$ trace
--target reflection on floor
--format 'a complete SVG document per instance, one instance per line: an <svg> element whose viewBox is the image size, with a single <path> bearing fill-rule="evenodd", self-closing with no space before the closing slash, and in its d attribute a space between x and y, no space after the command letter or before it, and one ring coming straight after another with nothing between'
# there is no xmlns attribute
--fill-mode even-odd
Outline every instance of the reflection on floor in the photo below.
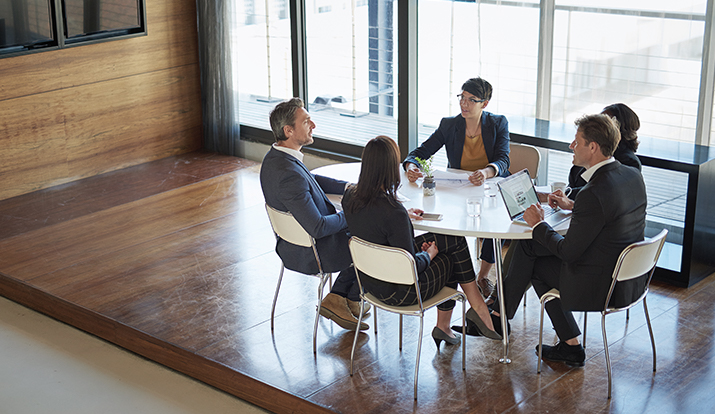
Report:
<svg viewBox="0 0 715 414"><path fill-rule="evenodd" d="M498 363L502 343L469 336L463 345L436 350L426 328L420 366L418 401L412 399L418 320L405 317L403 350L397 350L397 316L379 313L377 334L371 329L359 334L355 376L348 375L353 334L321 318L318 331L318 355L312 353L312 324L316 279L289 273L285 276L277 306L275 333L270 331L270 307L280 267L258 180L259 165L246 160L202 154L186 154L0 202L0 294L274 412L407 413L526 412L709 412L715 403L713 357L715 274L686 290L656 283L648 299L658 350L658 372L652 373L649 339L641 306L633 309L627 322L622 314L609 317L607 324L614 375L613 399L606 400L607 383L599 317L590 317L586 367L573 370L561 364L546 364L537 376L534 349L538 335L538 304L532 291L513 319L509 366ZM172 406L187 402L186 393L171 386L157 393ZM45 381L58 381L52 370L36 376L38 394L46 391ZM80 372L92 361L83 357L69 365ZM467 370L461 371L461 346L467 346ZM119 394L138 392L158 380L139 380L140 389ZM428 328L435 322L435 312L428 312L425 323ZM13 377L2 364L2 383ZM110 366L99 370L116 374L120 368ZM555 340L553 332L546 328L548 343ZM21 365L36 368L26 359Z"/></svg>

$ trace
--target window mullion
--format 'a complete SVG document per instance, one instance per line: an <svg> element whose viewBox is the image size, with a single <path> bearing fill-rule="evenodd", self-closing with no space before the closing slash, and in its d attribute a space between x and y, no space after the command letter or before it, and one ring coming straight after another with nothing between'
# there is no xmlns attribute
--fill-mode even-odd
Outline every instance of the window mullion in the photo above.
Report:
<svg viewBox="0 0 715 414"><path fill-rule="evenodd" d="M305 7L305 0L290 0L291 38L293 81L293 96L300 97L304 102L308 102L308 85L307 62L307 37Z"/></svg>
<svg viewBox="0 0 715 414"><path fill-rule="evenodd" d="M541 0L540 7L539 42L537 75L536 114L536 118L546 120L550 120L553 52L555 0Z"/></svg>
<svg viewBox="0 0 715 414"><path fill-rule="evenodd" d="M713 110L713 100L715 85L715 31L712 29L715 22L714 0L708 0L707 3L701 69L701 76L699 96L695 144L710 146L711 142L711 134Z"/></svg>

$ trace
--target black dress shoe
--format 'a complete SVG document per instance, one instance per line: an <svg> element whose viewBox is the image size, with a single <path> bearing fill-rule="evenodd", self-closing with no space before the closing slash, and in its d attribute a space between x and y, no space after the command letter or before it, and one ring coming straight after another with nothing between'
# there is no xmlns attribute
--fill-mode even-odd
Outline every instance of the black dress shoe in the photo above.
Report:
<svg viewBox="0 0 715 414"><path fill-rule="evenodd" d="M482 334L477 326L471 321L467 319L466 321L465 328L466 332L464 333L469 336L482 336ZM462 326L460 325L452 325L451 329L456 332L462 333Z"/></svg>
<svg viewBox="0 0 715 414"><path fill-rule="evenodd" d="M503 336L503 332L502 327L501 320L500 316L495 315L494 313L490 313L491 319L492 317L492 322L496 332L501 335ZM507 331L510 336L511 334L511 329L509 321L507 319Z"/></svg>
<svg viewBox="0 0 715 414"><path fill-rule="evenodd" d="M562 362L573 367L580 367L584 366L585 356L585 351L581 344L575 345L569 345L564 342L560 342L555 346L543 345L542 354L542 359L545 360L555 362ZM535 349L538 357L538 344Z"/></svg>

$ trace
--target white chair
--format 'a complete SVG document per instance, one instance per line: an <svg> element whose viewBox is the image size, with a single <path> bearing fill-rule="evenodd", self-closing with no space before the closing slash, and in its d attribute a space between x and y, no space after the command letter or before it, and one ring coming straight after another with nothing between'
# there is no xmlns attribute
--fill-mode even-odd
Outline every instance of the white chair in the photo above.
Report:
<svg viewBox="0 0 715 414"><path fill-rule="evenodd" d="M541 156L539 150L534 146L518 143L510 142L510 162L509 173L515 173L524 169L524 168L528 169L530 177L533 179L537 179Z"/></svg>
<svg viewBox="0 0 715 414"><path fill-rule="evenodd" d="M323 295L324 287L328 281L328 288L332 283L332 274L323 271L321 262L315 244L314 238L308 234L292 215L288 212L281 212L271 207L266 204L266 210L273 230L277 238L280 238L287 242L312 249L320 273L310 276L317 276L320 280L318 291L318 299L314 324L313 335L313 350L315 355L317 352L317 347L316 340L318 323ZM271 330L273 333L274 327L274 317L275 309L285 267L282 261L280 273L274 297L271 312Z"/></svg>
<svg viewBox="0 0 715 414"><path fill-rule="evenodd" d="M425 310L438 305L448 300L454 299L462 301L462 329L464 333L465 315L465 305L466 297L463 293L448 287L441 289L435 296L423 301L419 299L417 304L408 306L393 306L385 304L370 293L364 292L360 274L362 272L376 279L395 284L414 285L417 292L417 297L421 298L419 289L418 276L414 259L412 255L404 249L374 244L353 236L349 242L349 246L361 292L360 311L358 326L356 330L351 353L350 375L352 376L354 371L354 357L358 334L365 302L372 303L376 315L378 308L391 312L399 314L399 349L402 350L402 315L409 315L420 316L420 321L414 383L414 398L417 399L417 384ZM463 333L462 346L462 369L465 370L466 341ZM375 328L377 326L375 315Z"/></svg>
<svg viewBox="0 0 715 414"><path fill-rule="evenodd" d="M663 229L659 234L652 238L641 242L634 243L626 247L620 255L613 273L611 286L605 301L604 308L601 312L601 322L605 356L608 375L608 398L611 399L612 374L605 325L605 316L611 313L627 310L642 301L652 346L653 356L653 371L656 372L656 351L653 333L646 302L646 296L649 291L649 285L651 280L668 231ZM618 283L636 278L647 274L647 279L644 290L636 300L622 307L609 307L609 303L615 288ZM545 303L561 297L558 289L552 289L540 298L541 306L537 373L541 373L543 324Z"/></svg>

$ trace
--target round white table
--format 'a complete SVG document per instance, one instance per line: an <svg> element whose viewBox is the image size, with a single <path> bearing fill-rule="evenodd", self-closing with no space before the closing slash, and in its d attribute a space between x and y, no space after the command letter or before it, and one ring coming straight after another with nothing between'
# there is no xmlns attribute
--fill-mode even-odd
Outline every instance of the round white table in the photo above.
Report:
<svg viewBox="0 0 715 414"><path fill-rule="evenodd" d="M487 180L486 185L491 196L485 196L485 186L477 186L437 180L436 190L434 196L424 196L420 180L411 184L402 170L402 183L397 193L404 198L403 205L407 208L419 208L428 213L443 214L441 221L413 220L413 228L420 230L443 234L494 239L495 252L503 239L531 239L532 230L529 226L512 223L502 199L498 193L495 182L499 178ZM344 163L330 165L314 169L312 173L350 182L358 182L361 163ZM508 356L508 339L507 322L503 296L499 294L499 303L503 336L503 356L498 360L503 363L510 363ZM470 197L482 197L482 209L479 217L470 217L466 210L466 200ZM503 293L502 259L500 254L496 254L495 259L498 290ZM556 227L556 231L565 231L569 224L568 220ZM329 196L334 203L339 203L341 197ZM448 170L452 172L469 172L457 170Z"/></svg>

